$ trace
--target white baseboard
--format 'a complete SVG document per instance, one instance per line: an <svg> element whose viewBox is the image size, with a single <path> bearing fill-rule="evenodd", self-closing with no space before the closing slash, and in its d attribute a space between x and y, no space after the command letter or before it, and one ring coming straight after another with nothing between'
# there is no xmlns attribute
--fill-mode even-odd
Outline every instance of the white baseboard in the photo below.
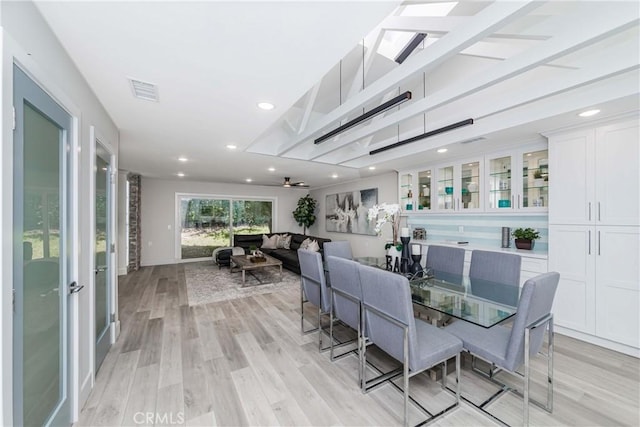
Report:
<svg viewBox="0 0 640 427"><path fill-rule="evenodd" d="M119 276L126 275L127 275L127 267L123 267L125 268L119 268L118 270L118 274Z"/></svg>
<svg viewBox="0 0 640 427"><path fill-rule="evenodd" d="M560 326L554 325L554 331L559 334L567 336L612 350L638 358L640 358L640 349L591 335Z"/></svg>
<svg viewBox="0 0 640 427"><path fill-rule="evenodd" d="M88 399L93 387L93 383L92 379L93 377L91 372L89 372L83 381L80 389L78 406L81 410L84 406Z"/></svg>

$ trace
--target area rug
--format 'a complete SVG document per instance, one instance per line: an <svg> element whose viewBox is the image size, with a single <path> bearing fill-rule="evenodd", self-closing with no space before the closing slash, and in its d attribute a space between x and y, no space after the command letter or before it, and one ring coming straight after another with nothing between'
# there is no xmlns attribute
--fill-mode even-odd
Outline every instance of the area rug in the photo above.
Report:
<svg viewBox="0 0 640 427"><path fill-rule="evenodd" d="M250 275L247 271L245 287L243 287L241 271L230 273L229 268L224 266L220 269L210 261L185 264L185 275L189 306L198 305L268 293L281 290L289 290L293 292L299 292L300 286L300 276L283 268L282 280L279 280L279 273L277 268L267 268L254 271ZM259 280L266 283L261 285Z"/></svg>

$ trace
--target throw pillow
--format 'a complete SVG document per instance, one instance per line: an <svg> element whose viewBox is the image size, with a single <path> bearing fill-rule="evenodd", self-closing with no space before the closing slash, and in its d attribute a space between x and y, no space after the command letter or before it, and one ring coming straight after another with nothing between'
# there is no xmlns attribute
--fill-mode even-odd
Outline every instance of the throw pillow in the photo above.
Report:
<svg viewBox="0 0 640 427"><path fill-rule="evenodd" d="M265 235L263 235L263 242L261 248L264 249L276 249L277 247L277 237L279 236L275 235L271 236L270 238Z"/></svg>
<svg viewBox="0 0 640 427"><path fill-rule="evenodd" d="M283 235L285 236L281 239L282 241L282 247L285 249L290 249L291 240L292 236L288 235Z"/></svg>
<svg viewBox="0 0 640 427"><path fill-rule="evenodd" d="M319 243L315 240L312 240L307 249L311 251L318 252L320 251Z"/></svg>
<svg viewBox="0 0 640 427"><path fill-rule="evenodd" d="M309 246L312 240L310 238L306 238L300 245L300 248L303 249L308 249Z"/></svg>

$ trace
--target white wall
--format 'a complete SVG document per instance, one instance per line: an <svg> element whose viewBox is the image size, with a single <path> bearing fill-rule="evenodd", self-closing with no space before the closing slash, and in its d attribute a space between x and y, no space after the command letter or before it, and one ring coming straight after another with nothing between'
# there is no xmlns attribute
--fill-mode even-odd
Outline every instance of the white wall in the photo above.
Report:
<svg viewBox="0 0 640 427"><path fill-rule="evenodd" d="M146 266L174 263L178 260L175 255L175 250L177 242L175 229L176 219L176 193L184 193L208 195L275 198L275 218L273 226L275 232L286 231L302 233L302 227L298 226L293 218L292 213L296 206L299 198L304 196L309 191L302 189L273 187L249 185L200 182L177 180L164 180L147 178L143 177L141 183L141 265Z"/></svg>
<svg viewBox="0 0 640 427"><path fill-rule="evenodd" d="M1 289L0 324L2 364L0 370L1 395L0 425L12 425L12 307L12 237L13 141L12 119L13 73L13 62L17 63L76 119L77 127L74 137L77 149L73 154L78 169L73 181L74 188L73 193L77 199L77 234L75 243L79 256L75 261L75 270L72 274L72 279L89 287L93 278L91 267L91 238L92 220L88 207L93 199L90 185L92 172L90 153L90 126L94 126L114 152L118 152L118 130L73 63L50 30L33 3L25 1L21 2L0 2L1 48L2 58L0 95L2 105L0 144L2 148L0 154L2 194L0 235L2 259L0 266ZM92 386L92 366L93 328L91 324L93 303L90 299L90 293L85 290L75 295L71 304L72 338L72 380L76 394L72 396L72 412L77 415Z"/></svg>
<svg viewBox="0 0 640 427"><path fill-rule="evenodd" d="M370 188L378 188L378 203L398 203L398 180L396 172L384 174L313 190L308 193L318 202L317 221L307 232L311 235L329 238L333 240L347 240L351 242L353 256L385 256L384 246L387 241L392 239L391 225L387 225L383 227L381 236L373 236L331 232L326 232L326 195Z"/></svg>

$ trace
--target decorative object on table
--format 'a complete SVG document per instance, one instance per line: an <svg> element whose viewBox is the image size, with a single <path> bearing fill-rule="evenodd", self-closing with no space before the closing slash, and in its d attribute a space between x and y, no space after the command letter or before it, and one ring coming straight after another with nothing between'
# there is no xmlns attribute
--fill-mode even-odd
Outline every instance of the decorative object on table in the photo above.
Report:
<svg viewBox="0 0 640 427"><path fill-rule="evenodd" d="M385 248L388 252L387 255L392 258L387 263L387 269L393 269L399 256L402 246L398 240L398 235L401 210L399 204L393 204L382 203L382 204L373 206L368 212L368 218L369 222L375 221L375 225L374 229L378 235L380 235L384 224L391 223L393 240L385 244Z"/></svg>
<svg viewBox="0 0 640 427"><path fill-rule="evenodd" d="M401 231L401 235L400 239L402 243L402 255L400 269L400 273L408 273L409 269L409 262L410 256L409 243L410 239L409 232L409 228L403 227Z"/></svg>
<svg viewBox="0 0 640 427"><path fill-rule="evenodd" d="M445 194L449 195L453 194L453 187L445 187Z"/></svg>
<svg viewBox="0 0 640 427"><path fill-rule="evenodd" d="M510 227L502 227L502 236L501 247L504 248L509 248L510 246L510 233L511 235Z"/></svg>
<svg viewBox="0 0 640 427"><path fill-rule="evenodd" d="M294 218L299 226L303 226L303 234L307 235L306 234L306 229L315 223L316 217L315 212L317 201L308 195L307 195L298 199L297 207L292 213Z"/></svg>
<svg viewBox="0 0 640 427"><path fill-rule="evenodd" d="M413 277L423 277L423 271L422 267L420 263L422 256L422 244L411 244L411 258L413 262L410 267L409 271Z"/></svg>
<svg viewBox="0 0 640 427"><path fill-rule="evenodd" d="M252 256L253 255L255 254L257 250L257 246L255 245L250 245L249 248L249 252Z"/></svg>
<svg viewBox="0 0 640 427"><path fill-rule="evenodd" d="M413 230L413 239L416 240L426 240L427 236L426 231L424 228L418 227Z"/></svg>
<svg viewBox="0 0 640 427"><path fill-rule="evenodd" d="M539 232L531 228L518 228L512 232L512 235L515 239L515 244L518 249L523 249L532 250L534 246L535 240L540 237Z"/></svg>
<svg viewBox="0 0 640 427"><path fill-rule="evenodd" d="M356 234L376 235L375 225L368 215L368 211L378 203L378 188L372 188L370 189L358 190L349 192L330 194L326 196L326 231Z"/></svg>

